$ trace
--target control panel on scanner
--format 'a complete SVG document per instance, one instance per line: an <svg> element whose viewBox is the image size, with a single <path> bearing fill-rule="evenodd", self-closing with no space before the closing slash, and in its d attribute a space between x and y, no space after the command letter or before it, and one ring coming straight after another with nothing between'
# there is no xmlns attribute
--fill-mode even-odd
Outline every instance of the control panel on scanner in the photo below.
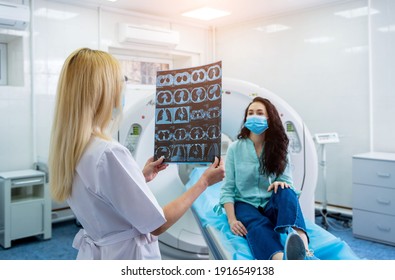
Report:
<svg viewBox="0 0 395 280"><path fill-rule="evenodd" d="M129 151L130 151L132 155L135 155L135 152L138 142L140 136L142 131L142 127L138 124L132 124L129 129L127 135L126 140L124 144Z"/></svg>
<svg viewBox="0 0 395 280"><path fill-rule="evenodd" d="M289 139L289 148L291 153L298 153L301 151L302 147L299 136L296 130L294 125L291 121L287 121L286 123L285 121L285 130Z"/></svg>

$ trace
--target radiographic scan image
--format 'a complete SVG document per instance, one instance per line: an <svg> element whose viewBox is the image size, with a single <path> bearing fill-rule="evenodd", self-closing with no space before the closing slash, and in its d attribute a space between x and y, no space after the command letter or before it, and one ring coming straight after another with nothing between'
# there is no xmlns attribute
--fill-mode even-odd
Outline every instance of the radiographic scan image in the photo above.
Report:
<svg viewBox="0 0 395 280"><path fill-rule="evenodd" d="M215 63L202 66L175 70L157 71L156 90L155 127L155 138L154 159L165 156L165 162L186 163L210 163L214 161L214 157L220 157L221 137L221 118L222 106L221 102L222 80L222 64L220 61Z"/></svg>

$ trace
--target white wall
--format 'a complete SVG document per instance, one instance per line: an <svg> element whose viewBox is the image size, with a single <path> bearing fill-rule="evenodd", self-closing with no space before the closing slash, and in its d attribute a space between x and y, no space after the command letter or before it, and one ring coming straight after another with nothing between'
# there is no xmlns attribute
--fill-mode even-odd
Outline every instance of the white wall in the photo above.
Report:
<svg viewBox="0 0 395 280"><path fill-rule="evenodd" d="M271 90L287 101L301 116L312 133L331 132L338 132L340 136L340 143L327 146L327 199L330 204L351 207L351 159L353 154L369 151L369 113L368 28L368 17L364 16L347 19L335 13L367 6L367 1L347 1L343 4L331 5L296 13L273 17L237 25L216 28L217 58L223 60L224 75L250 81ZM276 32L265 32L265 27L284 25L289 29ZM316 193L316 201L322 201L322 185L319 181Z"/></svg>
<svg viewBox="0 0 395 280"><path fill-rule="evenodd" d="M29 32L0 29L0 40L8 44L8 62L14 65L8 71L8 81L13 85L0 86L0 172L9 170L29 168L32 161L32 152L33 148L32 133L32 107L30 91L30 67L29 44Z"/></svg>
<svg viewBox="0 0 395 280"><path fill-rule="evenodd" d="M209 54L211 53L210 32L207 28L187 26L164 19L118 11L85 6L75 6L43 0L31 0L32 11L33 45L30 44L30 34L28 30L16 34L24 40L22 57L25 66L15 70L19 76L25 77L24 86L0 86L0 172L14 170L31 168L36 161L47 162L49 142L57 83L60 71L64 61L69 54L77 48L86 47L138 56L142 53L152 52L161 53L171 58L175 67L184 67L201 64L211 61ZM180 44L173 50L132 45L119 44L117 34L117 22L149 25L157 27L171 28L180 32ZM32 45L34 78L32 92L30 78L30 49ZM9 30L0 30L0 42L4 33L16 33ZM53 18L60 13L64 18ZM18 1L10 1L19 4L23 4Z"/></svg>
<svg viewBox="0 0 395 280"><path fill-rule="evenodd" d="M374 151L387 152L395 153L395 125L393 122L395 119L395 51L395 1L391 0L371 0L371 8L380 12L371 16L371 41L372 57L371 61L372 69L371 83L372 87L373 131L373 140L372 147Z"/></svg>

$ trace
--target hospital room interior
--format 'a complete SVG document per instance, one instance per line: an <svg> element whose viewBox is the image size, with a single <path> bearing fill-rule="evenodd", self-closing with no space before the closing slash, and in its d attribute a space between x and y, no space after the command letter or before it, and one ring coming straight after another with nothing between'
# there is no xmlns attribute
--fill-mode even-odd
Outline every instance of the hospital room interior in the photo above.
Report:
<svg viewBox="0 0 395 280"><path fill-rule="evenodd" d="M271 100L278 110L289 140L289 150L294 187L301 192L299 200L315 255L322 260L395 260L395 127L391 120L395 120L395 1L389 0L148 0L141 1L113 0L0 0L0 260L74 260L78 254L71 244L81 225L66 202L59 203L50 198L48 158L57 87L61 69L68 55L77 49L84 47L108 52L118 60L126 77L123 116L114 138L127 148L141 167L154 153L155 112L157 71L190 68L218 62L222 63L221 157L226 161L227 150L240 131L245 108L257 95ZM162 259L185 260L254 260L245 238L233 234L229 229L225 212L215 211L223 182L219 182L206 190L179 221L158 237ZM200 163L171 163L149 186L160 205L164 205L184 192L199 179L208 164Z"/></svg>

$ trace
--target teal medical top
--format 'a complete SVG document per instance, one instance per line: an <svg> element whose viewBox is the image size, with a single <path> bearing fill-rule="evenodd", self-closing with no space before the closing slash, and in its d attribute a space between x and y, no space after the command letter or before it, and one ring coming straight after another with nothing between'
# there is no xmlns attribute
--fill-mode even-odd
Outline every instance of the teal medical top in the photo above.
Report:
<svg viewBox="0 0 395 280"><path fill-rule="evenodd" d="M259 159L256 153L253 142L248 138L244 139L240 139L232 143L228 148L225 166L225 184L221 187L220 204L223 205L230 202L233 203L236 201L246 202L256 207L265 207L273 192L266 191L270 184L276 181L287 182L293 189L293 184L292 175L290 167L290 159L289 154L287 157L288 163L283 173L279 176L271 175L269 176L260 174L259 169Z"/></svg>

